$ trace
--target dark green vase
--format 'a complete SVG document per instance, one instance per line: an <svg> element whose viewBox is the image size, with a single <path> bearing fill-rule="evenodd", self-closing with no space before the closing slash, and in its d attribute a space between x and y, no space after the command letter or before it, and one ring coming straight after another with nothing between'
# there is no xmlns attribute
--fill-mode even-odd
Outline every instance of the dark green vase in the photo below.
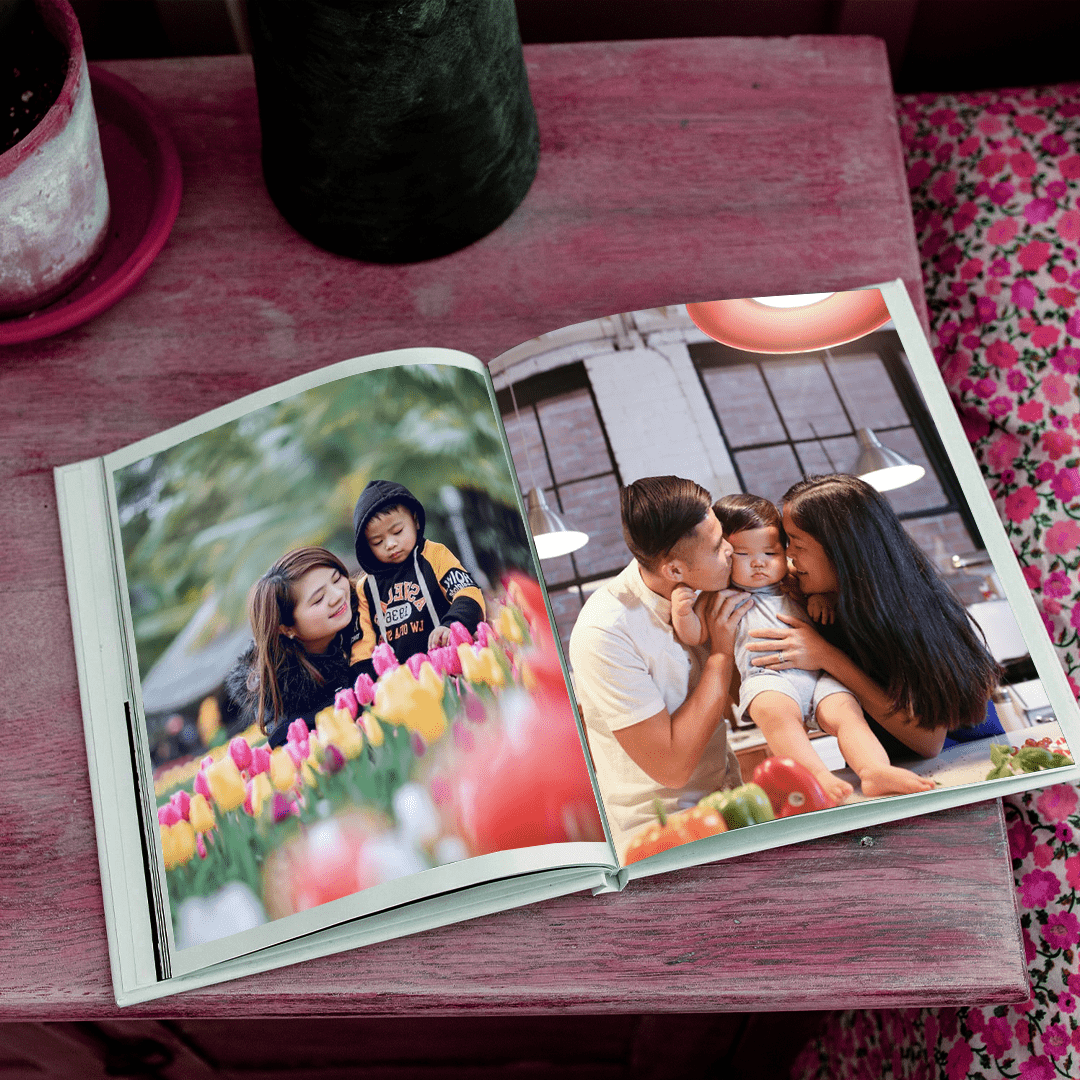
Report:
<svg viewBox="0 0 1080 1080"><path fill-rule="evenodd" d="M256 0L249 5L262 136L263 171L270 196L286 219L307 238L329 251L376 262L413 262L444 255L468 245L496 228L522 201L537 171L539 138L512 0Z"/></svg>

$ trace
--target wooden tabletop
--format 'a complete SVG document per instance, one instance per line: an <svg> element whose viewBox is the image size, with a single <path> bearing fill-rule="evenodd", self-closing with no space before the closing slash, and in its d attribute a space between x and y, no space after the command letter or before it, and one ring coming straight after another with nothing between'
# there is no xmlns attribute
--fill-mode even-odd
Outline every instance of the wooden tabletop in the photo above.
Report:
<svg viewBox="0 0 1080 1080"><path fill-rule="evenodd" d="M685 301L850 287L901 275L925 312L884 47L869 38L696 40L533 46L525 50L543 140L539 173L526 201L498 231L461 253L423 264L395 267L361 264L317 250L282 221L262 186L254 79L247 57L117 62L104 65L142 89L174 132L183 162L185 193L168 245L135 290L98 319L54 338L0 350L0 496L6 536L0 570L0 710L6 735L0 757L0 1019L71 1019L114 1015L100 887L52 473L53 466L106 453L240 396L329 362L376 350L421 345L457 347L487 359L537 333L598 315ZM404 1013L621 1012L818 1009L839 1006L1007 1001L1027 994L1000 804L991 802L639 882L618 895L569 897L125 1010L125 1017Z"/></svg>

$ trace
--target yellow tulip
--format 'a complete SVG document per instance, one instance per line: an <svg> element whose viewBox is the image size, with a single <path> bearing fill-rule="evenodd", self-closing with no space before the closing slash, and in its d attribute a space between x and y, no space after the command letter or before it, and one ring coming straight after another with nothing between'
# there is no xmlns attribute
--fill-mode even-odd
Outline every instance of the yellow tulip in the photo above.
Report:
<svg viewBox="0 0 1080 1080"><path fill-rule="evenodd" d="M204 773L216 806L220 812L229 812L243 805L247 794L245 784L235 763L230 755L226 754L206 768Z"/></svg>
<svg viewBox="0 0 1080 1080"><path fill-rule="evenodd" d="M503 686L506 676L490 648L483 648L474 651L472 646L461 644L458 650L463 675L469 682L484 683L493 687Z"/></svg>
<svg viewBox="0 0 1080 1080"><path fill-rule="evenodd" d="M502 637L517 644L523 643L524 637L520 625L510 607L502 607L496 620L496 628Z"/></svg>
<svg viewBox="0 0 1080 1080"><path fill-rule="evenodd" d="M269 778L266 773L260 773L254 777L250 783L250 797L251 815L256 818L260 813L265 802L271 798L273 789Z"/></svg>
<svg viewBox="0 0 1080 1080"><path fill-rule="evenodd" d="M275 789L280 792L285 792L289 790L296 784L297 772L296 766L292 758L285 748L279 746L271 752L269 773L270 781Z"/></svg>
<svg viewBox="0 0 1080 1080"><path fill-rule="evenodd" d="M186 864L194 855L196 848L195 831L189 821L182 819L170 828L175 863L177 866Z"/></svg>
<svg viewBox="0 0 1080 1080"><path fill-rule="evenodd" d="M381 746L384 741L384 734L381 726L375 716L369 711L364 711L359 716L358 721L362 727L365 735L372 746Z"/></svg>
<svg viewBox="0 0 1080 1080"><path fill-rule="evenodd" d="M430 695L437 695L441 698L444 692L443 681L430 662L424 662L420 668L420 673L417 682Z"/></svg>
<svg viewBox="0 0 1080 1080"><path fill-rule="evenodd" d="M419 734L429 743L446 733L447 719L442 706L443 683L429 663L421 666L421 682L414 679L405 665L383 676L377 685L375 711L379 717L389 722L402 725Z"/></svg>
<svg viewBox="0 0 1080 1080"><path fill-rule="evenodd" d="M537 679L531 668L526 661L520 662L518 670L521 683L524 688L530 692L536 689L537 685Z"/></svg>
<svg viewBox="0 0 1080 1080"><path fill-rule="evenodd" d="M191 799L189 811L189 819L194 830L200 833L207 832L214 828L216 822L212 809L204 796L196 793Z"/></svg>
<svg viewBox="0 0 1080 1080"><path fill-rule="evenodd" d="M177 865L175 849L175 843L172 836L171 827L163 824L162 823L159 827L164 865L167 871L173 869Z"/></svg>
<svg viewBox="0 0 1080 1080"><path fill-rule="evenodd" d="M315 785L316 781L315 773L306 759L301 766L301 776L305 785L311 787Z"/></svg>
<svg viewBox="0 0 1080 1080"><path fill-rule="evenodd" d="M328 745L334 745L347 760L357 757L363 748L363 736L360 729L347 710L330 708L320 711L316 717L317 728L321 740Z"/></svg>

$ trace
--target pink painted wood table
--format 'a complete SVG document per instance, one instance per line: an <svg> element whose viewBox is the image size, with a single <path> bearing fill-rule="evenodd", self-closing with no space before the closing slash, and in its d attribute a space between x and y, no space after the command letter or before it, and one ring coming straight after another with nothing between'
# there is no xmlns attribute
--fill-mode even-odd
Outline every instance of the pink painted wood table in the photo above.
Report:
<svg viewBox="0 0 1080 1080"><path fill-rule="evenodd" d="M487 359L537 333L597 315L691 300L841 288L902 275L917 298L921 284L884 47L870 38L722 39L530 47L525 51L543 139L539 174L525 202L500 229L465 252L416 266L362 265L315 249L281 220L262 186L254 77L246 57L106 64L144 92L174 131L186 186L176 229L136 290L95 320L60 336L0 351L0 504L4 509L4 557L0 565L0 699L5 737L0 762L0 1019L60 1020L114 1016L52 466L102 454L272 383L359 353L415 345L455 346ZM126 1018L437 1013L627 1013L820 1009L838 1006L1018 1000L1027 990L1000 805L992 802L637 883L619 895L570 897L165 1000L123 1013Z"/></svg>

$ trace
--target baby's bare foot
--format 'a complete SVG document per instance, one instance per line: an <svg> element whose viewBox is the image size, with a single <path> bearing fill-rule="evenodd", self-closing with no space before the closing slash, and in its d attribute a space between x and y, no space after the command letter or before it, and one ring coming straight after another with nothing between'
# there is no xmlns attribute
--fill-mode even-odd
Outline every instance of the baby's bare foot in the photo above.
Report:
<svg viewBox="0 0 1080 1080"><path fill-rule="evenodd" d="M853 786L848 782L828 771L815 774L815 778L819 783L827 796L831 798L838 804L843 803L854 791Z"/></svg>
<svg viewBox="0 0 1080 1080"><path fill-rule="evenodd" d="M934 781L923 778L904 768L889 765L865 771L860 777L862 793L868 797L874 797L918 792L932 790L935 786Z"/></svg>

